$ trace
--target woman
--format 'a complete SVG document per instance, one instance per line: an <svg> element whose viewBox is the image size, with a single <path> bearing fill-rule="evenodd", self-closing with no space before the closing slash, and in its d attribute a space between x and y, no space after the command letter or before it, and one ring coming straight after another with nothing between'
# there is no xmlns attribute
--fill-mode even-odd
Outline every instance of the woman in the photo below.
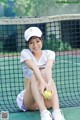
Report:
<svg viewBox="0 0 80 120"><path fill-rule="evenodd" d="M58 120L65 120L63 116L59 107L59 103L58 96L55 84L53 79L52 78L52 67L55 62L55 53L53 51L49 50L42 50L43 43L42 36L42 32L39 28L35 27L31 27L27 29L24 34L25 39L27 42L29 49L23 49L21 52L20 62L22 67L24 78L24 86L25 86L24 90L19 93L17 97L17 104L21 110L25 111L30 110L34 110L39 109L41 118L41 120L53 120L51 119ZM51 99L45 99L43 95L44 90L50 91L52 92L52 96ZM49 108L52 108L52 114L50 113Z"/></svg>

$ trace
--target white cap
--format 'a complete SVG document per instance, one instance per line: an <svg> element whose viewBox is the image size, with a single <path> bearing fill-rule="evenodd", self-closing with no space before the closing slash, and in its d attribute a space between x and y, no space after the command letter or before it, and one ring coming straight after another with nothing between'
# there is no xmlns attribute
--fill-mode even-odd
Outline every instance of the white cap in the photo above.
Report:
<svg viewBox="0 0 80 120"><path fill-rule="evenodd" d="M25 40L28 41L32 36L41 37L42 35L42 31L37 27L32 27L28 28L25 32L24 35Z"/></svg>

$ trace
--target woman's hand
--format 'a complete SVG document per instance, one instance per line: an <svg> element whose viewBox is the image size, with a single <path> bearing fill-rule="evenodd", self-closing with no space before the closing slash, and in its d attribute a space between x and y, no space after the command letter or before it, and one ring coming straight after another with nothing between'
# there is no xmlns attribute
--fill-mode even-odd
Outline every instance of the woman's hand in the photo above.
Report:
<svg viewBox="0 0 80 120"><path fill-rule="evenodd" d="M53 85L51 81L50 80L47 84L46 89L47 91L51 91L53 93L54 92L53 89Z"/></svg>
<svg viewBox="0 0 80 120"><path fill-rule="evenodd" d="M39 87L40 94L43 95L44 90L47 89L47 85L45 81L41 81L43 82L40 82Z"/></svg>

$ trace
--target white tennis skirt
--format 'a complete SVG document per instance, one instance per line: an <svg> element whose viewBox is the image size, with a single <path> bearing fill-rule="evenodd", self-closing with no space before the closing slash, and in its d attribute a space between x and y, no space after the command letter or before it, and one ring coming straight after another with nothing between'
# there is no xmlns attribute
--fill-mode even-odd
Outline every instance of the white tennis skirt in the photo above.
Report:
<svg viewBox="0 0 80 120"><path fill-rule="evenodd" d="M17 96L17 97L16 101L18 106L20 110L25 111L27 111L29 109L25 107L24 104L24 94L25 90L21 91Z"/></svg>

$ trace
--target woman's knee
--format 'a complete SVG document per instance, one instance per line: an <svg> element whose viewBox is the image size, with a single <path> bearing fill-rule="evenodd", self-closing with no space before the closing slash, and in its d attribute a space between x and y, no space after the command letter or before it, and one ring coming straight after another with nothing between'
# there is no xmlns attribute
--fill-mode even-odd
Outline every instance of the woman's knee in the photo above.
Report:
<svg viewBox="0 0 80 120"><path fill-rule="evenodd" d="M30 81L31 85L39 85L39 82L36 78L34 74L31 76L31 77Z"/></svg>

